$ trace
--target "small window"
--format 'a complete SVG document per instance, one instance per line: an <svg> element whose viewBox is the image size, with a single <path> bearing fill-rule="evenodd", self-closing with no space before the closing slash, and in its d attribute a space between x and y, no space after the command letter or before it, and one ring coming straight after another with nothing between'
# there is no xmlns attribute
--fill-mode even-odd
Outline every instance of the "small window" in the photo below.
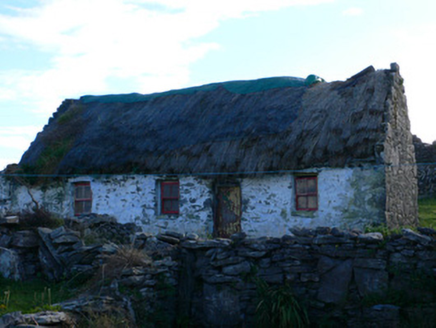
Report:
<svg viewBox="0 0 436 328"><path fill-rule="evenodd" d="M179 214L179 181L161 181L161 214Z"/></svg>
<svg viewBox="0 0 436 328"><path fill-rule="evenodd" d="M76 217L83 214L87 214L91 213L92 203L92 196L90 182L80 182L74 184L74 212Z"/></svg>
<svg viewBox="0 0 436 328"><path fill-rule="evenodd" d="M317 176L306 176L302 177L295 177L296 203L296 210L307 211L314 211L318 210L318 199L317 180Z"/></svg>

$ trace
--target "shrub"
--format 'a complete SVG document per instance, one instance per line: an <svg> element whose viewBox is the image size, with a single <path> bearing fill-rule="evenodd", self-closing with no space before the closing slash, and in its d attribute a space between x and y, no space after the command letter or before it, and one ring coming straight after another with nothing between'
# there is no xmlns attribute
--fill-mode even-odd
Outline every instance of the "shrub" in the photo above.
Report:
<svg viewBox="0 0 436 328"><path fill-rule="evenodd" d="M96 276L91 283L95 285L100 281L103 285L121 276L123 271L129 268L140 266L148 266L151 261L147 254L146 254L141 250L128 246L120 247L115 254L108 256L105 263L100 268Z"/></svg>
<svg viewBox="0 0 436 328"><path fill-rule="evenodd" d="M259 327L275 327L279 328L292 327L300 328L309 326L309 319L306 311L299 303L293 294L291 287L287 284L275 287L268 285L263 279L256 279L257 290L259 301L256 310L256 322Z"/></svg>
<svg viewBox="0 0 436 328"><path fill-rule="evenodd" d="M31 211L25 211L20 214L20 220L19 225L20 229L35 229L39 227L44 227L54 229L64 225L64 220L56 215L50 212L44 208L35 208Z"/></svg>

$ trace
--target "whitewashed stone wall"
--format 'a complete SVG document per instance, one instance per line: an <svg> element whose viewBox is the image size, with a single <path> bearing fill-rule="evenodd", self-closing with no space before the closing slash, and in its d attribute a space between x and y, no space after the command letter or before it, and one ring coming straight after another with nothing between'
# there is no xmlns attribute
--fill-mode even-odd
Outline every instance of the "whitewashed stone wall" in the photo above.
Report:
<svg viewBox="0 0 436 328"><path fill-rule="evenodd" d="M242 197L242 230L252 236L281 236L289 232L292 227L314 228L320 226L325 226L346 228L363 227L372 222L383 222L384 218L385 185L383 171L370 169L318 169L318 194L319 198L318 211L295 211L294 177L290 174L270 175L258 177L239 179ZM36 200L47 209L64 217L73 217L74 183L86 181L91 182L92 198L92 213L113 215L121 223L133 222L142 227L144 231L156 234L166 230L172 230L184 233L194 232L203 237L213 235L213 180L196 177L179 177L180 189L180 215L161 215L159 209L159 183L164 177L134 175L130 176L117 175L108 177L79 177L69 180L65 183L57 182L48 187L31 189L31 193ZM23 210L30 209L34 206L26 188L19 186L15 186L12 193L10 210L18 212Z"/></svg>
<svg viewBox="0 0 436 328"><path fill-rule="evenodd" d="M243 206L242 230L251 235L260 236L264 235L271 236L281 236L289 232L291 227L300 227L313 228L321 226L348 228L361 228L373 222L384 222L384 203L385 187L382 169L349 169L329 169L313 172L318 174L318 211L296 211L295 202L294 179L292 175L268 176L257 178L244 179L241 183L242 202Z"/></svg>

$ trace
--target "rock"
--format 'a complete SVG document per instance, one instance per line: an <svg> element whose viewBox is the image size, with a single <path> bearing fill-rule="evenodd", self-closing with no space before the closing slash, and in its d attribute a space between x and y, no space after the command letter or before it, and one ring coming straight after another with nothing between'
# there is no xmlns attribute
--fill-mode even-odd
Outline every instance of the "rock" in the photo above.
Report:
<svg viewBox="0 0 436 328"><path fill-rule="evenodd" d="M3 235L0 235L0 247L8 248L11 243L12 239L11 237L5 234L1 234Z"/></svg>
<svg viewBox="0 0 436 328"><path fill-rule="evenodd" d="M181 243L182 247L190 249L196 249L213 248L217 248L226 247L230 246L230 240L226 239L222 240L211 240L199 241L187 240Z"/></svg>
<svg viewBox="0 0 436 328"><path fill-rule="evenodd" d="M313 238L313 244L317 245L326 244L337 244L350 243L350 240L346 238L342 237L338 237L331 235L323 234L325 235L319 235Z"/></svg>
<svg viewBox="0 0 436 328"><path fill-rule="evenodd" d="M22 316L21 312L12 312L10 313L4 314L4 315L0 317L0 327L3 328L11 328L17 324L22 320Z"/></svg>
<svg viewBox="0 0 436 328"><path fill-rule="evenodd" d="M12 250L0 247L0 275L7 279L20 280L23 278L23 269L21 266L20 258L16 252Z"/></svg>
<svg viewBox="0 0 436 328"><path fill-rule="evenodd" d="M19 217L17 216L5 216L7 217L0 218L0 225L7 225L5 226L18 225L19 223Z"/></svg>
<svg viewBox="0 0 436 328"><path fill-rule="evenodd" d="M371 323L371 327L401 327L400 312L400 307L395 305L387 304L379 304L371 307L371 308L363 310L363 320Z"/></svg>
<svg viewBox="0 0 436 328"><path fill-rule="evenodd" d="M321 301L327 303L339 304L345 300L348 293L348 287L351 281L352 276L353 262L352 260L340 261L342 260L334 260L327 257L322 257L318 264L319 271L323 273L320 278L320 286L317 297Z"/></svg>
<svg viewBox="0 0 436 328"><path fill-rule="evenodd" d="M318 282L320 278L318 273L301 273L301 277L300 278L301 282L310 282L308 281Z"/></svg>
<svg viewBox="0 0 436 328"><path fill-rule="evenodd" d="M238 275L242 273L247 273L251 271L251 266L249 262L245 261L234 265L230 265L222 268L222 270L223 274L232 275Z"/></svg>
<svg viewBox="0 0 436 328"><path fill-rule="evenodd" d="M378 243L384 240L384 238L382 234L378 232L374 232L370 233L358 234L358 240L365 243Z"/></svg>
<svg viewBox="0 0 436 328"><path fill-rule="evenodd" d="M39 239L36 233L32 231L26 230L24 231L20 231L16 232L12 235L12 239L11 244L14 247L29 248L33 248L38 247L39 243Z"/></svg>
<svg viewBox="0 0 436 328"><path fill-rule="evenodd" d="M303 228L291 228L291 232L296 236L301 237L312 237L316 234L314 230L313 229Z"/></svg>
<svg viewBox="0 0 436 328"><path fill-rule="evenodd" d="M61 235L56 238L55 237L52 241L53 244L74 244L81 241L79 237L78 238L75 234L69 233L64 233L66 234Z"/></svg>
<svg viewBox="0 0 436 328"><path fill-rule="evenodd" d="M184 234L173 231L165 231L164 235L176 238L180 240L180 239L184 238Z"/></svg>
<svg viewBox="0 0 436 328"><path fill-rule="evenodd" d="M387 271L377 270L364 268L354 267L354 273L355 281L357 285L359 293L362 297L369 294L386 292L388 285L389 278Z"/></svg>
<svg viewBox="0 0 436 328"><path fill-rule="evenodd" d="M233 257L228 257L221 260L214 260L209 263L214 267L226 266L240 263L244 261L244 259L243 257L235 256L231 256Z"/></svg>
<svg viewBox="0 0 436 328"><path fill-rule="evenodd" d="M39 262L40 260L42 270L46 277L52 280L60 280L63 275L65 271L65 267L62 260L58 255L56 250L53 245L51 241L50 235L53 230L46 228L38 228L38 233L41 239L40 246L38 250Z"/></svg>
<svg viewBox="0 0 436 328"><path fill-rule="evenodd" d="M402 229L403 234L403 238L423 245L428 245L432 243L432 238L428 236L417 233L409 229Z"/></svg>
<svg viewBox="0 0 436 328"><path fill-rule="evenodd" d="M318 235L327 235L331 233L331 228L329 227L318 227L315 229L315 233Z"/></svg>
<svg viewBox="0 0 436 328"><path fill-rule="evenodd" d="M330 234L337 237L341 237L344 236L344 231L343 231L340 229L336 227L335 227L333 228L332 228L330 233L332 233Z"/></svg>
<svg viewBox="0 0 436 328"><path fill-rule="evenodd" d="M244 240L247 236L248 235L244 232L237 232L239 233L235 233L230 236L230 239L235 243L239 243Z"/></svg>
<svg viewBox="0 0 436 328"><path fill-rule="evenodd" d="M238 255L245 257L258 258L265 256L268 253L264 251L254 251L243 248L244 249L239 250Z"/></svg>
<svg viewBox="0 0 436 328"><path fill-rule="evenodd" d="M186 239L191 240L198 240L199 238L200 237L196 234L194 233L190 233L186 235Z"/></svg>
<svg viewBox="0 0 436 328"><path fill-rule="evenodd" d="M364 258L358 258L354 260L354 266L356 267L372 269L381 270L385 270L387 266L387 261L382 259Z"/></svg>
<svg viewBox="0 0 436 328"><path fill-rule="evenodd" d="M155 237L160 241L168 243L172 245L175 245L180 243L180 239L175 237L163 234L159 234Z"/></svg>
<svg viewBox="0 0 436 328"><path fill-rule="evenodd" d="M295 244L296 242L295 235L291 234L285 234L287 235L283 235L281 239L282 243L289 244Z"/></svg>
<svg viewBox="0 0 436 328"><path fill-rule="evenodd" d="M220 286L205 284L203 291L204 294L203 299L203 310L206 316L206 322L204 322L204 326L209 327L236 327L240 326L241 316L241 311L239 298L237 294L227 286L222 287Z"/></svg>
<svg viewBox="0 0 436 328"><path fill-rule="evenodd" d="M418 227L417 229L421 234L434 237L436 236L436 230L431 228L425 227Z"/></svg>
<svg viewBox="0 0 436 328"><path fill-rule="evenodd" d="M36 323L38 327L39 326L44 325L50 325L50 326L63 324L66 323L71 322L71 320L69 316L64 312L44 311L45 312L41 312L33 314L26 314L22 316L24 320L25 323Z"/></svg>
<svg viewBox="0 0 436 328"><path fill-rule="evenodd" d="M54 230L46 231L50 234L50 236L51 239L55 239L66 233L66 230L64 226L60 226L62 227L59 227Z"/></svg>

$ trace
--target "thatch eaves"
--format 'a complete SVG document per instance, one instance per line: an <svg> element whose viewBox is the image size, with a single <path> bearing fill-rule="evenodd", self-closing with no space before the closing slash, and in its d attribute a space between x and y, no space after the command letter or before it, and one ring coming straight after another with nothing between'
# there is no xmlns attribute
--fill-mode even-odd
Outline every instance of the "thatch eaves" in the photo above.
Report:
<svg viewBox="0 0 436 328"><path fill-rule="evenodd" d="M78 100L65 100L23 156L20 164L35 173L58 174L117 173L193 174L295 170L323 166L342 167L364 162L376 163L375 146L384 142L387 122L387 104L394 81L391 75L399 73L391 70L376 71L370 67L360 73L343 82L319 83L309 86L300 79L287 81L288 85L275 86L272 80L267 81L270 86L256 89L256 81L251 81L251 88L240 81L231 87L232 83L211 85L143 96L137 94L99 97L86 96Z"/></svg>

